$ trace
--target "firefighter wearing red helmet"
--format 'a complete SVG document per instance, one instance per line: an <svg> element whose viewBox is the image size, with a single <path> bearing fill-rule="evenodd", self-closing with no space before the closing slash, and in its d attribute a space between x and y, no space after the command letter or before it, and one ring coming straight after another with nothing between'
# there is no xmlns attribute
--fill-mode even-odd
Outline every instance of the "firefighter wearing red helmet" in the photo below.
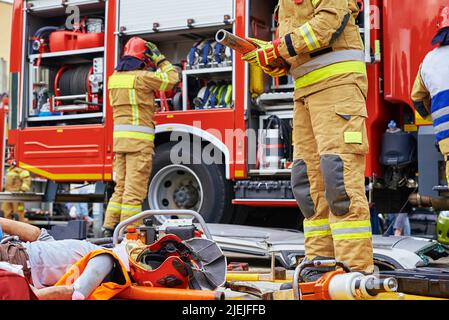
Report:
<svg viewBox="0 0 449 320"><path fill-rule="evenodd" d="M108 87L110 102L113 110L114 128L113 136L114 140L114 155L113 170L116 184L114 192L108 204L106 212L104 225L105 233L110 234L118 223L142 211L142 203L146 196L148 183L152 167L152 159L154 152L155 124L154 120L155 106L154 95L156 91L162 91L171 90L179 81L179 74L172 65L159 50L156 45L134 36L127 43L124 49L124 54L119 63L114 74L109 78ZM154 72L145 70L153 64L158 70ZM141 223L136 221L135 225Z"/></svg>
<svg viewBox="0 0 449 320"><path fill-rule="evenodd" d="M367 116L366 99L368 87L362 40L355 20L360 11L356 0L279 0L277 11L280 38L262 45L255 43L259 48L245 55L242 59L265 68L282 58L289 66L289 72L295 83L294 106L294 165L292 169L292 191L305 218L304 225L306 256L307 260L334 258L347 264L351 269L368 273L373 272L373 249L369 207L365 191L365 159L368 149L367 135L365 121ZM313 281L321 275L319 270L306 269L303 274L304 281Z"/></svg>
<svg viewBox="0 0 449 320"><path fill-rule="evenodd" d="M446 161L446 176L449 181L449 79L449 6L441 8L437 23L438 31L432 41L432 45L437 45L437 47L426 55L419 69L411 95L415 110L424 118L430 115L432 120L437 141L441 152L444 156Z"/></svg>

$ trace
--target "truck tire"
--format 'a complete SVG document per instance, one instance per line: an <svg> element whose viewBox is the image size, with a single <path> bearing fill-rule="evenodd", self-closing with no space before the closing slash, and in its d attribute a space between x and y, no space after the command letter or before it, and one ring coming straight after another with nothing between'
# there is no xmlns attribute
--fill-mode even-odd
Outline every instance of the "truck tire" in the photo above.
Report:
<svg viewBox="0 0 449 320"><path fill-rule="evenodd" d="M186 209L196 211L202 215L206 222L213 223L229 223L233 215L233 208L232 204L233 194L232 184L226 179L225 174L224 166L217 164L203 164L199 157L190 152L190 159L195 158L196 162L190 161L190 163L199 163L200 160L202 164L173 164L170 158L170 152L175 143L165 143L156 147L153 163L152 175L149 182L148 201L149 208L154 210L175 209ZM155 222L162 223L168 217L158 216Z"/></svg>

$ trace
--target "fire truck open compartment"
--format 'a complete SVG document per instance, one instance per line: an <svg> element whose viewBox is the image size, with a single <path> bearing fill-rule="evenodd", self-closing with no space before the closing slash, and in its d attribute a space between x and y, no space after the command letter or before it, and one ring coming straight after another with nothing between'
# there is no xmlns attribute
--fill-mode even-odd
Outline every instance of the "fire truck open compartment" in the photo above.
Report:
<svg viewBox="0 0 449 320"><path fill-rule="evenodd" d="M156 101L163 111L179 111L229 109L234 107L234 90L232 53L229 49L217 44L215 40L215 34L220 29L226 29L232 32L234 21L234 6L233 1L226 0L212 1L201 0L193 2L169 0L153 0L151 7L146 0L120 0L119 5L120 14L118 27L120 47L121 49L129 38L136 35L155 43L173 64L179 66L182 70L182 81L179 87L169 92L156 94Z"/></svg>
<svg viewBox="0 0 449 320"><path fill-rule="evenodd" d="M232 24L213 27L207 27L196 29L192 32L187 30L180 30L164 32L156 32L139 35L146 40L154 42L169 61L181 69L181 82L179 86L170 92L166 92L163 96L159 93L156 98L156 102L163 111L212 110L234 107L234 99L232 98L233 76L232 56L225 53L227 49L223 47L221 51L215 50L216 43L214 39L216 32L220 29L224 28L232 31ZM122 47L130 37L126 36L121 39ZM210 92L209 96L205 93L206 89ZM225 95L226 89L228 93L227 101Z"/></svg>
<svg viewBox="0 0 449 320"><path fill-rule="evenodd" d="M263 81L263 93L254 96L251 100L248 127L258 133L256 142L257 148L249 150L249 154L256 154L256 159L249 164L249 174L260 179L269 179L273 176L277 176L282 179L290 176L293 157L292 146L290 149L286 144L292 142L294 82L291 76L276 78L264 76ZM268 41L278 38L276 21L274 15L278 1L265 1L255 0L250 0L250 6L248 32L250 37ZM369 14L369 10L364 10L364 1L357 1L361 10L356 22L359 26L363 42L368 44L366 49L367 63L373 62L374 57L369 44L369 35L365 34L364 23ZM252 78L258 74L250 72L250 84L256 81L262 81ZM275 124L269 119L277 118ZM250 145L255 144L250 141Z"/></svg>
<svg viewBox="0 0 449 320"><path fill-rule="evenodd" d="M28 127L37 127L69 125L99 124L103 122L104 114L104 106L103 91L105 42L104 38L105 24L105 3L101 1L67 1L64 6L60 1L27 1L27 8L24 12L25 29L24 36L24 75L21 120L22 125Z"/></svg>
<svg viewBox="0 0 449 320"><path fill-rule="evenodd" d="M250 87L256 87L263 88L263 92L254 93L249 105L250 113L247 126L253 132L257 132L256 136L249 137L249 144L251 148L248 153L256 156L249 163L248 171L250 176L256 177L260 180L270 179L274 176L284 179L288 179L291 171L287 164L292 162L292 148L291 144L293 109L293 83L291 77L287 76L276 79L266 76L261 77L256 73L250 71L249 76ZM267 1L251 0L248 25L248 33L250 37L270 41L277 38L277 30L274 15L277 1L273 0ZM245 184L237 186L237 196L241 191L245 193Z"/></svg>

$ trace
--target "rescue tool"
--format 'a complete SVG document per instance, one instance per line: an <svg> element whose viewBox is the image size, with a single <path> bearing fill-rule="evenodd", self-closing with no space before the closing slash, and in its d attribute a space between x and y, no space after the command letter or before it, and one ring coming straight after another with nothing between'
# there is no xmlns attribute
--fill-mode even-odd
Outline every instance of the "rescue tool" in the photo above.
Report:
<svg viewBox="0 0 449 320"><path fill-rule="evenodd" d="M294 299L299 300L363 300L372 299L381 293L392 292L396 292L398 288L397 280L391 277L384 279L380 279L373 275L366 276L359 272L353 272L343 263L331 259L329 260L303 261L295 270L293 282ZM340 267L341 269L325 273L321 278L314 282L302 282L301 273L306 267L323 268L330 268Z"/></svg>

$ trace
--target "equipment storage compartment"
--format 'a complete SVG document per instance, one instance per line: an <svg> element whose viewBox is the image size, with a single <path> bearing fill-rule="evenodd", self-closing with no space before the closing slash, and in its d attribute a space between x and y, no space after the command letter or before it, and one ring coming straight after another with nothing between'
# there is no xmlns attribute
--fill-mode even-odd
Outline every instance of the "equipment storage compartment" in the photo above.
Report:
<svg viewBox="0 0 449 320"><path fill-rule="evenodd" d="M102 123L104 114L103 84L104 78L105 4L99 1L79 1L79 19L75 19L66 12L66 8L56 1L29 1L26 13L26 21L27 27L26 58L25 79L30 79L24 82L24 93L22 119L28 127Z"/></svg>
<svg viewBox="0 0 449 320"><path fill-rule="evenodd" d="M274 78L263 75L261 71L250 67L250 83L249 87L251 98L251 112L248 123L248 127L259 133L255 139L256 143L250 141L248 145L257 145L248 153L257 155L255 161L249 165L249 174L263 178L274 176L281 177L290 175L293 164L293 129L294 97L295 86L293 78L287 74L278 78ZM248 36L262 40L269 41L279 38L278 25L275 15L279 1L273 0L249 0L250 6L248 28ZM363 41L367 43L365 57L367 63L375 62L375 56L370 47L370 32L365 32L364 24L369 25L370 9L369 0L357 0L360 11L357 21ZM273 119L274 116L276 121L269 124L268 119ZM303 1L297 1L298 5Z"/></svg>
<svg viewBox="0 0 449 320"><path fill-rule="evenodd" d="M170 0L152 0L150 6L147 0L119 0L119 6L120 12L118 30L122 46L130 37L135 35L155 43L173 64L182 68L182 81L179 87L169 92L156 94L156 102L160 104L161 111L179 111L232 108L234 104L232 54L231 50L215 42L215 35L218 30L223 28L232 32L234 15L234 0L224 0L209 1L201 0L192 1Z"/></svg>
<svg viewBox="0 0 449 320"><path fill-rule="evenodd" d="M180 30L160 32L152 32L136 35L146 40L154 42L171 63L181 69L182 78L180 84L171 91L163 92L156 92L155 99L162 112L197 110L214 110L234 107L233 76L233 55L230 49L219 44L215 40L215 35L218 30L224 28L232 32L232 24L213 27L195 28L191 30ZM130 37L123 33L120 39L122 49Z"/></svg>

